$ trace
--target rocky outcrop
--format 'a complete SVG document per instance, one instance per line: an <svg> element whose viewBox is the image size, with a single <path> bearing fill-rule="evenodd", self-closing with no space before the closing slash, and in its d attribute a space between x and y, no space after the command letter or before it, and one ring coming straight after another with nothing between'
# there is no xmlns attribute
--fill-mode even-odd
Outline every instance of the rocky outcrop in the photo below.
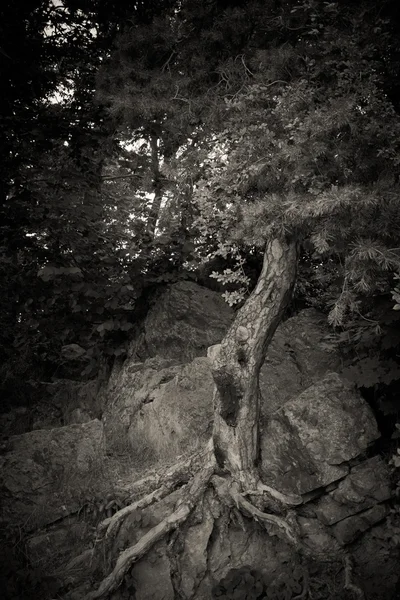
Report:
<svg viewBox="0 0 400 600"><path fill-rule="evenodd" d="M274 412L289 400L296 397L304 390L320 379L328 372L334 372L340 370L340 356L331 331L324 315L311 308L303 311L279 325L269 346L264 364L260 372L260 389L262 397L262 414L264 418Z"/></svg>
<svg viewBox="0 0 400 600"><path fill-rule="evenodd" d="M344 477L349 471L348 463L363 452L369 444L380 436L371 410L353 386L336 374L328 374L319 382L311 386L295 399L288 402L272 415L262 432L261 441L262 473L265 481L287 493L305 494Z"/></svg>
<svg viewBox="0 0 400 600"><path fill-rule="evenodd" d="M274 536L265 535L262 527L253 522L240 523L230 519L229 514L223 510L210 489L188 523L183 535L171 540L170 544L163 540L156 544L146 557L136 563L132 569L131 574L136 596L142 600L172 600L176 597L174 586L178 584L183 593L181 597L199 600L208 600L212 597L211 590L228 572L245 564L251 565L272 579L285 562L290 562L292 550L286 543ZM127 518L120 529L117 544L129 544L139 539L147 531L149 526L157 523L165 512L166 507L173 508L178 496L175 493L157 504Z"/></svg>
<svg viewBox="0 0 400 600"><path fill-rule="evenodd" d="M319 519L324 523L328 525L332 525L375 506L375 505L390 499L391 495L391 491L389 483L389 474L387 466L379 456L376 456L359 464L354 466L348 476L342 481L338 485L335 489L318 501L316 512Z"/></svg>
<svg viewBox="0 0 400 600"><path fill-rule="evenodd" d="M63 427L50 430L37 430L18 436L11 437L8 442L8 452L0 457L0 481L3 518L5 522L20 523L29 531L51 523L79 508L82 495L92 480L99 477L104 453L104 440L102 423L98 420L93 420L88 423Z"/></svg>
<svg viewBox="0 0 400 600"><path fill-rule="evenodd" d="M204 357L198 357L188 364L176 368L176 373L171 380L168 375L152 381L150 385L140 388L135 399L140 402L140 408L132 420L128 430L128 439L131 449L141 452L146 448L155 459L168 459L192 451L206 442L211 437L213 411L212 404L213 382L208 359Z"/></svg>
<svg viewBox="0 0 400 600"><path fill-rule="evenodd" d="M142 336L133 342L130 356L124 363L115 366L107 386L102 392L104 406L103 415L108 452L131 452L157 460L160 455L170 457L184 451L190 439L203 439L204 432L211 430L213 382L205 353L206 346L220 341L230 324L233 313L218 294L190 282L182 282L173 285L158 299L146 317ZM328 371L338 367L340 360L324 316L312 309L308 309L280 325L269 348L266 360L260 372L260 389L263 400L261 409L263 421L288 400L295 397ZM139 356L153 356L139 361Z"/></svg>
<svg viewBox="0 0 400 600"><path fill-rule="evenodd" d="M164 358L172 358L179 362L187 362L198 356L206 356L208 347L220 341L223 337L234 316L233 310L226 304L221 295L206 288L189 281L182 281L168 287L157 300L149 311L143 323L143 333L138 339L133 341L131 348L131 354L141 361L149 357L160 356Z"/></svg>
<svg viewBox="0 0 400 600"><path fill-rule="evenodd" d="M114 384L109 382L109 401L105 409L103 417L108 452L129 450L133 458L145 454L149 459L170 458L193 449L194 445L202 443L211 434L213 381L207 357L200 357L187 364L171 365L169 360L161 359L150 359L143 364L126 365Z"/></svg>
<svg viewBox="0 0 400 600"><path fill-rule="evenodd" d="M206 348L220 342L234 315L217 294L186 281L169 287L149 310L141 334L132 344L128 359L115 367L101 393L93 383L59 390L64 422L84 422L50 430L40 430L10 438L6 454L0 458L4 519L28 524L27 530L44 529L30 533L25 547L33 565L47 569L54 557L58 555L59 575L64 582L82 586L76 598L84 597L96 566L92 553L81 540L89 531L73 513L81 507L81 494L100 473L105 449L114 456L124 451L131 465L137 466L134 482L145 474L148 465L174 461L177 455L190 452L208 438L211 434L213 382ZM304 502L295 513L303 544L317 557L341 556L349 544L367 579L374 564L374 553L389 582L390 576L385 557L387 503L391 494L387 469L381 457L371 455L371 444L380 436L372 412L358 392L340 376L340 358L324 318L311 308L279 325L259 376L262 397L261 472L264 481L282 492L300 494ZM221 503L211 485L182 528L159 540L145 556L136 562L122 585L120 598L134 596L136 600L165 600L179 595L189 600L209 600L213 586L247 564L261 573L276 598L298 596L302 591L301 572L293 561L293 549L270 529ZM186 488L179 489L155 504L129 514L122 524L115 541L115 555L133 544L177 507ZM129 493L130 479L124 476L123 488ZM74 545L83 555L70 558ZM102 412L102 420L83 421ZM384 598L378 586L373 599ZM375 539L370 527L379 532L379 539ZM293 586L284 592L280 584Z"/></svg>
<svg viewBox="0 0 400 600"><path fill-rule="evenodd" d="M174 364L173 360L156 357L143 363L128 359L121 365L116 366L113 370L106 388L103 392L104 403L103 420L105 431L107 453L131 452L128 432L141 408L153 395L157 390L167 382L173 379L180 370L182 366ZM146 444L137 439L136 445L143 448Z"/></svg>

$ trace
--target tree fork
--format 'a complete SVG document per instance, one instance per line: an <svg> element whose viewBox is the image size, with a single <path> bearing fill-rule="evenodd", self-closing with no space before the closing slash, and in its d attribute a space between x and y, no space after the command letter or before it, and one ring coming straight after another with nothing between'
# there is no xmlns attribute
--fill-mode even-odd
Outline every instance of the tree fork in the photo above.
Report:
<svg viewBox="0 0 400 600"><path fill-rule="evenodd" d="M298 257L298 243L294 240L285 241L276 238L266 244L262 270L255 288L243 306L238 312L234 321L220 345L211 349L212 372L216 387L214 395L214 420L213 437L216 460L219 466L229 471L235 479L241 483L245 489L260 490L260 480L257 469L257 463L259 459L259 417L260 411L259 372L264 360L266 351L291 297L296 277ZM295 505L301 501L297 498L290 498Z"/></svg>

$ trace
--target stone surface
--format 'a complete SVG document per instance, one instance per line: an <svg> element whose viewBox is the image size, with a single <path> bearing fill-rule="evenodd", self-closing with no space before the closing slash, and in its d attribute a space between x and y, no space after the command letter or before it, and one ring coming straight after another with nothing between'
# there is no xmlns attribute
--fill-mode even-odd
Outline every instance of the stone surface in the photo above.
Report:
<svg viewBox="0 0 400 600"><path fill-rule="evenodd" d="M102 393L104 403L103 418L106 440L107 452L119 451L124 452L129 450L128 430L143 404L150 400L155 391L166 382L174 378L181 369L180 365L174 365L173 361L155 357L142 363L128 359L122 364L114 368L106 389Z"/></svg>
<svg viewBox="0 0 400 600"><path fill-rule="evenodd" d="M376 505L369 509L356 515L353 515L339 522L332 526L332 531L339 543L343 546L347 545L353 542L366 531L370 529L375 524L383 520L388 515L388 507L385 505Z"/></svg>
<svg viewBox="0 0 400 600"><path fill-rule="evenodd" d="M102 392L104 407L103 415L108 451L128 452L134 445L151 458L153 453L163 452L167 446L183 448L186 438L187 424L195 413L195 434L208 429L212 402L212 378L207 363L193 361L188 368L189 374L184 374L184 378L194 380L188 385L196 387L188 395L182 385L181 373L184 368L178 361L187 362L193 348L187 346L190 336L186 328L198 326L193 335L197 341L196 353L203 353L205 343L210 344L221 339L229 325L232 314L219 295L192 283L184 282L172 286L156 301L145 322L145 332L146 344L152 351L143 351L144 355L158 351L160 355L140 361L135 352L122 364L115 366L107 386ZM324 344L330 333L324 316L312 309L307 309L280 325L271 344L266 361L260 373L260 388L263 398L261 410L264 417L291 398L296 396L329 368L338 364L338 353L329 345L325 348ZM186 312L188 308L185 303L195 309L190 319ZM179 411L174 396L178 398L183 408ZM184 353L174 352L178 344ZM167 412L170 408L174 414L171 418ZM144 347L143 339L138 345ZM215 328L215 320L220 324Z"/></svg>
<svg viewBox="0 0 400 600"><path fill-rule="evenodd" d="M92 480L97 478L102 464L104 445L103 427L100 421L94 420L87 423L48 430L38 430L10 438L7 453L0 458L0 482L3 518L16 524L22 522L27 530L32 530L53 522L79 507L79 496L83 490L87 490Z"/></svg>
<svg viewBox="0 0 400 600"><path fill-rule="evenodd" d="M136 598L148 600L171 600L175 598L172 585L171 575L175 574L181 586L183 599L210 600L212 587L232 569L248 565L263 572L266 577L272 580L275 573L279 572L283 563L289 562L293 549L278 537L265 534L265 528L253 521L247 519L243 525L229 521L229 514L222 510L218 502L213 506L212 493L208 492L202 506L198 507L197 513L198 519L190 518L182 530L183 534L178 539L175 547L168 552L165 540L158 542L152 551L134 565L131 572L135 584ZM140 518L136 515L130 515L122 525L116 543L125 547L133 544L152 526L158 523L165 515L167 510L172 511L180 494L175 492L157 504L140 511Z"/></svg>
<svg viewBox="0 0 400 600"><path fill-rule="evenodd" d="M132 420L128 433L128 437L132 450L141 453L145 450L156 459L173 457L195 448L207 440L211 435L212 419L213 415L212 409L213 381L210 369L209 360L205 357L198 357L188 364L180 367L173 379L168 380L153 387L149 386L139 391L146 400L140 400L140 409Z"/></svg>
<svg viewBox="0 0 400 600"><path fill-rule="evenodd" d="M144 320L144 334L132 344L131 352L141 360L158 355L167 358L173 358L181 362L191 360L197 356L206 356L207 347L221 341L233 318L233 310L229 307L220 294L189 281L182 281L168 287L156 301Z"/></svg>
<svg viewBox="0 0 400 600"><path fill-rule="evenodd" d="M133 569L133 576L135 588L135 600L174 600L175 596L170 573L171 569L169 560L166 554L165 543L161 543L149 552L145 559L138 562Z"/></svg>
<svg viewBox="0 0 400 600"><path fill-rule="evenodd" d="M387 500L392 496L391 492L389 474L387 466L379 456L376 456L352 468L350 474L341 482L335 490L321 498L318 502L316 510L316 514L321 521L326 524L331 525L367 509Z"/></svg>
<svg viewBox="0 0 400 600"><path fill-rule="evenodd" d="M126 362L121 369L119 375L109 384L108 399L103 416L106 439L107 452L129 451L132 456L145 456L150 460L156 460L161 456L165 458L174 456L192 448L206 439L211 434L213 383L209 361L206 357L200 357L187 364L171 365L169 360L157 358L150 359L142 364Z"/></svg>
<svg viewBox="0 0 400 600"><path fill-rule="evenodd" d="M320 556L325 558L330 555L337 554L339 555L340 550L340 546L330 530L326 527L316 518L299 516L297 519L298 524L300 528L302 543L312 552L313 556Z"/></svg>
<svg viewBox="0 0 400 600"><path fill-rule="evenodd" d="M327 372L340 370L340 356L325 315L320 313L314 309L310 308L302 311L293 317L280 324L268 349L265 362L260 371L260 390L263 398L262 407L262 414L264 418L270 415L287 401L297 396L308 387L323 377Z"/></svg>
<svg viewBox="0 0 400 600"><path fill-rule="evenodd" d="M185 537L183 553L180 563L182 586L182 590L186 598L195 597L199 585L206 575L208 564L207 550L214 525L214 520L209 512L205 510L202 522L189 528Z"/></svg>
<svg viewBox="0 0 400 600"><path fill-rule="evenodd" d="M62 524L49 527L46 531L40 530L29 536L25 544L25 551L30 564L36 569L40 569L50 575L57 572L60 567L65 566L65 559L74 553L78 554L85 549L85 545L90 538L89 534L90 528L87 522L77 520L76 518L64 519Z"/></svg>
<svg viewBox="0 0 400 600"><path fill-rule="evenodd" d="M331 373L309 388L294 400L288 402L273 414L263 429L261 437L262 475L265 482L279 487L280 490L290 493L304 494L344 477L349 472L346 462L356 457L365 450L368 444L379 437L377 426L371 410L353 386L336 374Z"/></svg>

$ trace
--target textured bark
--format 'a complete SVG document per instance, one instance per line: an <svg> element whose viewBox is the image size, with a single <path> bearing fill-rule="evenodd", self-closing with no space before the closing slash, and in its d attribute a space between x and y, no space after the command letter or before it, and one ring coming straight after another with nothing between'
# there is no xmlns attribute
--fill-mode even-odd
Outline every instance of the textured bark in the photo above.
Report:
<svg viewBox="0 0 400 600"><path fill-rule="evenodd" d="M257 285L243 307L239 310L233 323L221 344L211 355L213 376L216 386L214 397L214 421L213 438L215 455L218 465L229 471L236 481L240 481L245 488L256 489L259 482L257 467L259 456L259 421L260 403L258 382L260 369L265 357L266 351L290 299L295 282L298 252L296 241L287 242L276 239L266 244L263 266Z"/></svg>

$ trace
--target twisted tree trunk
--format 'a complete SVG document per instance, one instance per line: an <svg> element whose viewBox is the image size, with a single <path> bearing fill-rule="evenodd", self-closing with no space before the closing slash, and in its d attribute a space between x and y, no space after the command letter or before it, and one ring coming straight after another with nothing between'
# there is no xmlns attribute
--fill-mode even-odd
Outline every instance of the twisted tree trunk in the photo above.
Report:
<svg viewBox="0 0 400 600"><path fill-rule="evenodd" d="M218 465L231 473L234 479L242 484L245 489L256 489L259 484L257 465L259 458L259 417L260 411L259 372L265 358L266 351L290 299L295 282L298 254L296 241L282 241L275 239L265 245L263 267L257 284L251 295L237 314L233 323L220 345L211 349L212 371L216 387L214 397L214 420L213 437L215 456Z"/></svg>
<svg viewBox="0 0 400 600"><path fill-rule="evenodd" d="M220 501L229 509L233 508L282 534L296 548L300 547L296 521L291 523L289 518L264 512L264 503L260 507L243 496L265 495L279 506L300 504L303 500L296 496L288 496L263 484L258 476L260 399L258 382L260 369L265 357L266 351L290 299L295 282L298 253L297 243L293 240L288 241L275 239L266 244L263 267L256 287L237 315L221 344L210 349L213 376L215 383L213 436L203 454L202 465L193 473L189 470L191 478L184 486L179 467L173 470L156 490L148 492L144 497L118 512L98 526L103 535L106 548L118 533L119 526L126 516L139 508L149 506L180 487L181 498L174 512L168 514L136 543L120 554L111 573L103 580L99 588L86 596L86 600L105 598L120 585L132 564L143 556L160 538L182 525L207 489L211 485Z"/></svg>

